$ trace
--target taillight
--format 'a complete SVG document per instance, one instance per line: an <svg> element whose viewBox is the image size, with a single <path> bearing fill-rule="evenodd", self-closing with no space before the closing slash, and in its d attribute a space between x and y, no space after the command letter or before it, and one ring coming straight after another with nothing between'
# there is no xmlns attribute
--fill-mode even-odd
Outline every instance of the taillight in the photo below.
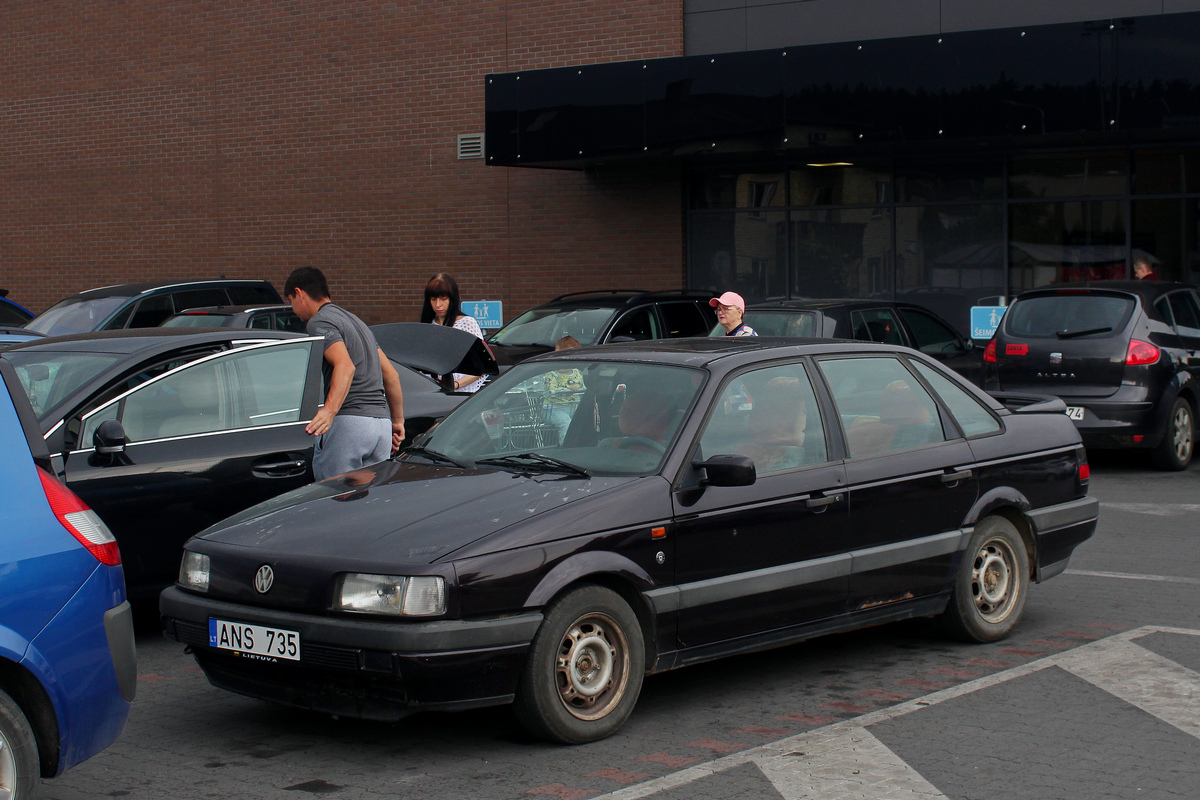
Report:
<svg viewBox="0 0 1200 800"><path fill-rule="evenodd" d="M993 337L988 343L985 348L983 356L983 361L987 363L997 363L996 352L996 341Z"/></svg>
<svg viewBox="0 0 1200 800"><path fill-rule="evenodd" d="M53 513L66 530L75 538L100 562L109 566L121 565L119 549L115 538L104 523L81 499L53 476L38 467L38 473L47 499Z"/></svg>
<svg viewBox="0 0 1200 800"><path fill-rule="evenodd" d="M1125 363L1130 366L1153 364L1159 360L1161 351L1157 346L1140 340L1132 339L1128 345Z"/></svg>
<svg viewBox="0 0 1200 800"><path fill-rule="evenodd" d="M1090 468L1085 448L1081 446L1076 447L1077 461L1077 475L1080 487L1086 490L1090 477Z"/></svg>

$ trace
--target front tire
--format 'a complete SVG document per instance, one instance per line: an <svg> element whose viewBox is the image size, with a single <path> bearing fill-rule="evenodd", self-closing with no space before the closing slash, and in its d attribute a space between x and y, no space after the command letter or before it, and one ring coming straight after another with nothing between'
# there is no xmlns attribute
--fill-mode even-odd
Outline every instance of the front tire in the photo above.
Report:
<svg viewBox="0 0 1200 800"><path fill-rule="evenodd" d="M514 705L518 720L533 735L567 745L601 740L617 731L629 717L640 693L645 665L645 648L638 619L627 603L615 592L599 586L584 586L565 593L550 604L529 651Z"/></svg>
<svg viewBox="0 0 1200 800"><path fill-rule="evenodd" d="M1023 540L1013 524L1002 517L986 517L977 525L959 565L950 602L941 619L944 627L951 636L969 642L993 642L1007 637L1021 616L1026 599L1029 582L1029 560Z"/></svg>
<svg viewBox="0 0 1200 800"><path fill-rule="evenodd" d="M1181 397L1176 399L1168 420L1163 440L1153 453L1154 466L1162 470L1179 471L1187 468L1193 457L1195 428L1192 407L1186 399Z"/></svg>
<svg viewBox="0 0 1200 800"><path fill-rule="evenodd" d="M5 692L0 692L0 796L9 800L25 800L30 797L40 773L37 747L33 732L25 716L15 702Z"/></svg>

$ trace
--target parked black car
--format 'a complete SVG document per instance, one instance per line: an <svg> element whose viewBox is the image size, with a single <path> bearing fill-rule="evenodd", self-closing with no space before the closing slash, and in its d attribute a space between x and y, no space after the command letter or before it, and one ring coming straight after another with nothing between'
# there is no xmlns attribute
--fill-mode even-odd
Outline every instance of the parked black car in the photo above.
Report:
<svg viewBox="0 0 1200 800"><path fill-rule="evenodd" d="M321 373L322 339L275 331L157 328L56 337L10 348L2 356L13 364L31 401L61 478L98 513L116 536L124 558L126 579L133 597L156 593L176 576L182 543L192 534L231 514L312 480L313 438L303 430L325 397ZM450 370L483 342L460 331L426 324L420 332L449 345L417 341L413 358L406 355L404 337L392 342L383 330L380 343L400 373L410 437L425 430L465 399L402 362Z"/></svg>
<svg viewBox="0 0 1200 800"><path fill-rule="evenodd" d="M162 593L160 607L167 635L190 647L213 685L254 697L340 715L393 720L421 708L458 709L513 701L521 721L539 737L581 743L613 734L631 712L645 674L906 617L938 615L952 634L972 641L997 641L1017 625L1031 584L1061 573L1075 547L1094 532L1098 503L1087 496L1088 466L1078 435L1055 398L1013 413L933 360L906 348L863 343L701 338L578 349L525 361L495 379L396 459L300 489L226 520L187 542L178 584Z"/></svg>
<svg viewBox="0 0 1200 800"><path fill-rule="evenodd" d="M1183 470L1191 462L1194 450L1195 420L1200 381L1200 304L1195 286L1159 281L1096 281L1060 284L1024 292L1015 299L985 351L985 388L995 392L1051 394L1063 398L1087 448L1150 448L1154 465L1162 469Z"/></svg>
<svg viewBox="0 0 1200 800"><path fill-rule="evenodd" d="M122 284L88 290L59 301L27 324L32 330L51 336L66 335L91 331L154 327L159 325L170 316L191 308L219 305L255 304L281 304L284 300L267 280L206 279L188 281L163 281Z"/></svg>
<svg viewBox="0 0 1200 800"><path fill-rule="evenodd" d="M220 327L243 328L258 330L275 330L302 333L306 332L306 325L293 310L289 304L217 306L190 309L169 317L161 323L161 327Z"/></svg>
<svg viewBox="0 0 1200 800"><path fill-rule="evenodd" d="M502 369L536 354L552 351L557 341L570 334L584 346L614 342L679 338L704 335L716 322L716 315L709 303L712 292L614 290L578 292L562 295L521 314L488 338Z"/></svg>
<svg viewBox="0 0 1200 800"><path fill-rule="evenodd" d="M11 327L17 327L22 326L29 322L35 315L23 306L8 298L9 290L0 288L0 326Z"/></svg>
<svg viewBox="0 0 1200 800"><path fill-rule="evenodd" d="M977 348L974 342L960 335L951 324L927 309L915 304L873 299L799 299L770 301L748 305L743 320L761 336L778 336L851 339L909 346L933 357L979 386L982 379L982 348ZM718 324L710 330L710 336L723 336L726 330Z"/></svg>

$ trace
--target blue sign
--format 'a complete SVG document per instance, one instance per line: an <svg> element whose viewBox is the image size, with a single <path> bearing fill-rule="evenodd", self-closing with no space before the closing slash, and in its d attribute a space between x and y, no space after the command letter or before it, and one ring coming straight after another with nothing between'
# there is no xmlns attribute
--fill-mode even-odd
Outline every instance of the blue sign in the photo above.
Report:
<svg viewBox="0 0 1200 800"><path fill-rule="evenodd" d="M1006 306L973 306L970 311L970 338L974 340L988 340L993 336L1007 308Z"/></svg>
<svg viewBox="0 0 1200 800"><path fill-rule="evenodd" d="M475 318L481 329L495 329L503 326L502 301L471 301L463 300L461 304L463 312Z"/></svg>

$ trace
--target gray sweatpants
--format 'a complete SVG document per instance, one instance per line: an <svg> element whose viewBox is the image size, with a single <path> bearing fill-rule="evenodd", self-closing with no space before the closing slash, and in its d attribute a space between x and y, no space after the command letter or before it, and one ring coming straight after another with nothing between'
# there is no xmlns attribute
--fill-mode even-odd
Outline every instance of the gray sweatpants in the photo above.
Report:
<svg viewBox="0 0 1200 800"><path fill-rule="evenodd" d="M391 455L391 419L338 414L334 418L329 431L317 437L313 461L314 474L317 481L385 460Z"/></svg>

